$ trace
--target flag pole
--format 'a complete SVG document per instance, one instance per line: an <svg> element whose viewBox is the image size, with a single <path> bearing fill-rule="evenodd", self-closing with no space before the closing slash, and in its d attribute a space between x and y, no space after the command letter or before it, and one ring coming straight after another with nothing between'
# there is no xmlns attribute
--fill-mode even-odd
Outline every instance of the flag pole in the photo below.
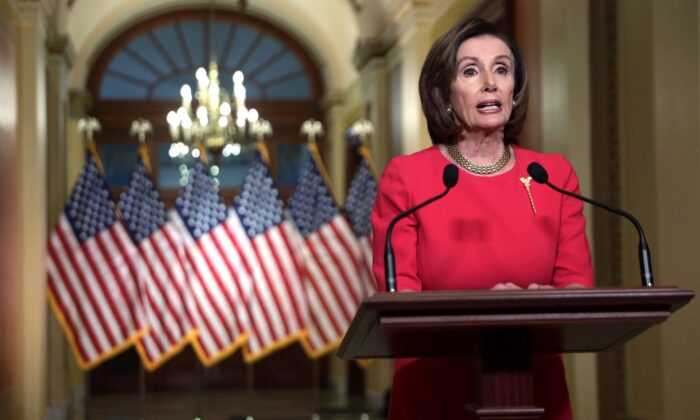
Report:
<svg viewBox="0 0 700 420"><path fill-rule="evenodd" d="M320 372L318 358L314 358L311 360L312 390L312 409L311 420L320 420L320 377L319 379Z"/></svg>
<svg viewBox="0 0 700 420"><path fill-rule="evenodd" d="M139 393L138 414L138 418L142 420L146 420L146 373L144 368L143 363L139 363Z"/></svg>
<svg viewBox="0 0 700 420"><path fill-rule="evenodd" d="M247 414L247 418L254 418L253 408L255 405L255 371L253 363L246 363L246 386L248 395L246 407Z"/></svg>
<svg viewBox="0 0 700 420"><path fill-rule="evenodd" d="M84 410L85 410L84 415L85 420L89 420L90 418L90 391L91 393L90 386L90 379L91 371L87 371L86 373L85 371L85 397L84 401L85 405Z"/></svg>
<svg viewBox="0 0 700 420"><path fill-rule="evenodd" d="M199 420L202 418L201 414L201 407L202 391L205 375L205 367L202 363L198 363L198 359L196 357L193 362L199 366L199 370L198 368L196 378L197 378L194 382L195 389L194 396L194 400L195 405L194 410L194 419Z"/></svg>

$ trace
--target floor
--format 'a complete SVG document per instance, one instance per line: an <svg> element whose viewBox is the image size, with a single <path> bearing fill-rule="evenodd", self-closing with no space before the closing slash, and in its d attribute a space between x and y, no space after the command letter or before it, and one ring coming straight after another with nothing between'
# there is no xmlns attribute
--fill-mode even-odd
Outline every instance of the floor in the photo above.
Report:
<svg viewBox="0 0 700 420"><path fill-rule="evenodd" d="M90 397L87 406L87 419L94 420L158 419L179 420L191 420L195 419L208 420L294 420L298 419L325 420L378 420L386 418L381 415L381 403L371 403L360 397L339 396L331 391L315 391L311 389L298 389L294 390L220 391L209 391L198 396L193 393L164 393L152 394L140 397L136 394L100 395Z"/></svg>

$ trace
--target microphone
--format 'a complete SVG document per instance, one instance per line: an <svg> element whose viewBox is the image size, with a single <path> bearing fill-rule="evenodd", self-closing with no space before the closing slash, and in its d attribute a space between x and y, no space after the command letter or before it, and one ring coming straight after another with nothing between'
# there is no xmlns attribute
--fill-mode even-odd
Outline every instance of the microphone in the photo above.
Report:
<svg viewBox="0 0 700 420"><path fill-rule="evenodd" d="M528 166L527 171L530 176L538 183L547 185L551 188L558 192L581 200L602 208L616 214L623 216L633 223L639 235L639 255L641 278L643 287L653 287L653 278L650 252L642 226L636 218L626 211L562 189L554 185L548 181L548 174L544 167L537 162L533 162Z"/></svg>
<svg viewBox="0 0 700 420"><path fill-rule="evenodd" d="M453 164L449 164L444 167L443 174L443 183L446 188L442 193L423 202L399 214L391 220L387 229L384 258L385 272L385 280L387 292L396 292L396 272L394 256L391 241L391 236L395 225L398 221L425 206L443 197L457 184L459 173L458 168Z"/></svg>

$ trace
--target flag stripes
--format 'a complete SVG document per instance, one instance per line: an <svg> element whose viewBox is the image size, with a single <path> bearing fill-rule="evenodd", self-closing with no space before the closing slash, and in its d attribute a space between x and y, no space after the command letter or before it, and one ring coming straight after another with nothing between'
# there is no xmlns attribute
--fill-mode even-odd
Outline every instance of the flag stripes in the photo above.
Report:
<svg viewBox="0 0 700 420"><path fill-rule="evenodd" d="M190 172L187 185L182 190L176 202L176 209L171 215L185 241L185 258L196 307L199 314L196 327L200 330L200 335L195 342L195 349L202 362L206 365L210 365L232 353L247 340L250 329L248 311L248 301L250 297L252 285L251 275L238 251L239 247L236 243L237 234L230 220L231 214L227 212L207 167L200 163L196 163Z"/></svg>
<svg viewBox="0 0 700 420"><path fill-rule="evenodd" d="M313 159L303 172L287 213L265 165L258 155L232 208L225 208L206 166L196 162L172 212L167 212L141 162L119 204L121 220L112 215L114 207L93 160L89 159L73 194L48 241L46 262L49 298L82 367L90 368L134 343L145 367L152 372L190 342L202 363L209 366L242 347L245 362L252 363L297 340L311 357L321 357L339 344L362 298L376 291L371 273L371 234L360 234L333 202Z"/></svg>
<svg viewBox="0 0 700 420"><path fill-rule="evenodd" d="M96 233L94 228L82 243L76 236L70 220L63 213L58 220L56 226L49 239L47 257L48 289L52 305L69 337L81 367L89 368L133 343L141 334L141 313L136 284L132 274L137 252L131 243L122 243L123 238L127 238L123 225L117 221ZM89 167L81 176L88 178Z"/></svg>
<svg viewBox="0 0 700 420"><path fill-rule="evenodd" d="M247 174L241 193L234 201L233 220L237 231L248 239L243 255L252 269L253 279L253 288L249 308L252 327L247 345L244 350L245 361L252 362L258 360L275 350L291 343L307 334L307 305L297 258L293 244L294 226L284 217L283 206L268 170L260 155L257 155Z"/></svg>

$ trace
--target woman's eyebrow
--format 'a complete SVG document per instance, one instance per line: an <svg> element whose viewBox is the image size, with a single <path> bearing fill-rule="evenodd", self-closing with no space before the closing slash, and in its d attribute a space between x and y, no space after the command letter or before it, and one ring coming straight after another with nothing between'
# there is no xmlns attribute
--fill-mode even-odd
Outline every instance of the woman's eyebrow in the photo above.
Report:
<svg viewBox="0 0 700 420"><path fill-rule="evenodd" d="M478 62L482 61L477 57L473 56L464 56L460 58L459 58L457 62L458 65L462 63L463 61L470 60L477 62ZM496 62L497 61L504 60L509 60L512 64L513 58L509 55L500 55L495 57Z"/></svg>

